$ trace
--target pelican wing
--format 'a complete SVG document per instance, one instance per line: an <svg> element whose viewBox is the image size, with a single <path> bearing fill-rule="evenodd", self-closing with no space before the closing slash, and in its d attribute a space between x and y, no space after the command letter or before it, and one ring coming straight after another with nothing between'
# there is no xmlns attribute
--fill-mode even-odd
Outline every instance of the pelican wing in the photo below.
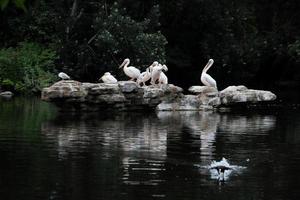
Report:
<svg viewBox="0 0 300 200"><path fill-rule="evenodd" d="M141 74L139 69L136 68L132 66L129 67L125 68L124 67L124 71L126 75L132 78L138 78L140 75Z"/></svg>
<svg viewBox="0 0 300 200"><path fill-rule="evenodd" d="M217 84L215 80L208 74L204 73L206 74L202 74L201 79L201 80L204 85L217 88Z"/></svg>

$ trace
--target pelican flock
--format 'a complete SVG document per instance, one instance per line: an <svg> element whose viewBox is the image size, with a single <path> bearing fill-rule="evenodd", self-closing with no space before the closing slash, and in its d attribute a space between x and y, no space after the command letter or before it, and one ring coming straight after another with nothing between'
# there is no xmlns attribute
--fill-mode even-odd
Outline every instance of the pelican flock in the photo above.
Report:
<svg viewBox="0 0 300 200"><path fill-rule="evenodd" d="M168 71L168 70L167 66L156 61L155 61L148 67L146 69L142 74L138 68L131 66L129 66L130 62L130 58L126 58L119 67L119 68L123 68L124 73L130 78L130 81L136 81L136 83L140 86L146 86L146 82L150 80L151 78L150 84L153 85L160 85L158 86L167 85L168 83L168 78L166 74L162 71ZM208 62L205 66L202 71L201 76L201 82L206 86L213 87L217 89L217 84L216 82L207 72L212 66L214 64L214 60L210 58ZM105 83L116 83L119 81L113 76L112 76L110 72L105 72L103 76L99 79ZM63 80L69 80L70 78L71 77L66 74L67 73L61 72L57 75Z"/></svg>
<svg viewBox="0 0 300 200"><path fill-rule="evenodd" d="M201 81L205 86L209 86L212 87L217 88L217 84L215 80L208 74L207 73L207 72L211 67L213 65L214 61L213 59L209 59L209 60L205 67L203 68L201 76Z"/></svg>

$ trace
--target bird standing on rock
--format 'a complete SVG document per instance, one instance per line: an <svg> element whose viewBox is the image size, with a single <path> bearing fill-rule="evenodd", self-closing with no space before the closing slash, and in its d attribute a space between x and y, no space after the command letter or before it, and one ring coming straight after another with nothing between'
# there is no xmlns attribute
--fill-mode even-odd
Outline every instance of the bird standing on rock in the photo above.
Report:
<svg viewBox="0 0 300 200"><path fill-rule="evenodd" d="M133 81L138 79L141 73L140 74L140 70L135 67L131 66L128 67L128 66L130 63L130 59L128 58L127 57L119 67L120 68L124 67L123 70L126 75L132 79L129 80Z"/></svg>
<svg viewBox="0 0 300 200"><path fill-rule="evenodd" d="M118 82L116 78L109 73L111 72L105 72L104 75L98 80L101 80L105 83L117 83Z"/></svg>
<svg viewBox="0 0 300 200"><path fill-rule="evenodd" d="M70 75L69 77L66 73L63 72L61 72L58 74L58 78L59 77L63 80L69 80L70 79Z"/></svg>
<svg viewBox="0 0 300 200"><path fill-rule="evenodd" d="M207 73L207 72L213 64L214 62L214 60L213 59L209 59L209 60L205 67L203 68L201 76L201 81L205 86L209 86L212 87L217 88L217 84L215 80L208 74Z"/></svg>
<svg viewBox="0 0 300 200"><path fill-rule="evenodd" d="M159 80L161 72L163 71L161 70L168 71L168 69L166 65L163 65L159 64L157 65L152 68L151 79L151 84L154 85L155 85L157 80Z"/></svg>

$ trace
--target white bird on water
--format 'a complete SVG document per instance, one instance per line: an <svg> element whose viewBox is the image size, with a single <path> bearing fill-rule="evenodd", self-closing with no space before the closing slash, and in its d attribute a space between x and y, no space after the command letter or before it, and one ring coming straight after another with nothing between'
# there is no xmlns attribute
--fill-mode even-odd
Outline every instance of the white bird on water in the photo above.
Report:
<svg viewBox="0 0 300 200"><path fill-rule="evenodd" d="M206 86L214 87L217 88L217 84L215 80L208 74L207 73L207 72L213 64L214 62L214 60L213 59L209 59L209 60L205 67L203 68L201 76L201 82Z"/></svg>
<svg viewBox="0 0 300 200"><path fill-rule="evenodd" d="M111 72L105 72L104 75L98 80L101 80L105 83L117 83L118 82L116 78L109 73Z"/></svg>
<svg viewBox="0 0 300 200"><path fill-rule="evenodd" d="M69 80L70 79L70 75L69 77L66 73L63 72L61 72L58 74L58 78L59 77L63 80Z"/></svg>
<svg viewBox="0 0 300 200"><path fill-rule="evenodd" d="M140 74L141 74L139 69L135 68L136 67L130 66L128 68L128 66L130 63L129 57L128 59L127 57L119 67L120 68L124 67L123 70L126 75L132 79L129 80L133 80L132 81L139 78Z"/></svg>
<svg viewBox="0 0 300 200"><path fill-rule="evenodd" d="M151 84L153 85L155 84L157 80L159 80L161 72L163 71L161 70L168 71L168 69L166 65L163 65L159 64L157 65L152 68L151 79Z"/></svg>

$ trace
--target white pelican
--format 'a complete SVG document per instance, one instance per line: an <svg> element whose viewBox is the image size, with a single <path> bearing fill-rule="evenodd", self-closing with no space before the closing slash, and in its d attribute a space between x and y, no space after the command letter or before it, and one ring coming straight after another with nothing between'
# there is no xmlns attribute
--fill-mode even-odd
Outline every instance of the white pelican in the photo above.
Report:
<svg viewBox="0 0 300 200"><path fill-rule="evenodd" d="M168 83L168 77L162 72L161 71L160 76L158 82L159 80L159 84L163 85L167 85Z"/></svg>
<svg viewBox="0 0 300 200"><path fill-rule="evenodd" d="M145 86L145 82L147 82L151 77L151 75L150 68L148 67L145 72L141 73L141 74L137 80L138 85L140 85L142 82L144 87Z"/></svg>
<svg viewBox="0 0 300 200"><path fill-rule="evenodd" d="M213 59L209 59L209 60L205 67L203 68L201 76L201 82L206 86L208 86L217 88L217 84L215 80L208 74L207 73L207 72L212 65L213 65L214 61Z"/></svg>
<svg viewBox="0 0 300 200"><path fill-rule="evenodd" d="M123 69L125 74L132 79L129 80L131 80L138 79L141 73L140 74L140 70L132 66L129 66L128 68L128 66L130 62L129 58L126 58L123 62L119 67L120 68L124 67Z"/></svg>
<svg viewBox="0 0 300 200"><path fill-rule="evenodd" d="M157 61L154 61L146 70L145 72L141 73L141 74L138 79L137 82L139 86L141 82L142 84L143 82L143 86L145 86L145 82L147 82L151 77L151 75L153 67L159 64Z"/></svg>
<svg viewBox="0 0 300 200"><path fill-rule="evenodd" d="M70 78L66 73L62 72L61 71L58 75L58 77L59 77L63 80L69 80Z"/></svg>
<svg viewBox="0 0 300 200"><path fill-rule="evenodd" d="M153 86L160 77L160 75L162 71L163 70L167 71L168 69L166 65L163 65L159 64L157 65L152 68L151 79L151 83Z"/></svg>
<svg viewBox="0 0 300 200"><path fill-rule="evenodd" d="M109 73L111 72L105 72L104 75L98 80L101 80L105 83L117 83L117 79L113 76Z"/></svg>

